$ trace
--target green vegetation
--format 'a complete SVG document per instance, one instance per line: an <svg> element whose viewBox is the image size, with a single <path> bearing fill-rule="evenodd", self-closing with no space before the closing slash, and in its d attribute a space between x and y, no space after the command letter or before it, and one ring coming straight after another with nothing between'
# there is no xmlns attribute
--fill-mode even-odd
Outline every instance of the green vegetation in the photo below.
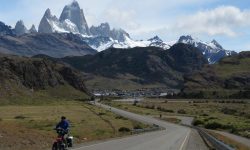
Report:
<svg viewBox="0 0 250 150"><path fill-rule="evenodd" d="M47 87L46 89L42 90L31 91L31 90L24 87L23 86L21 90L20 87L16 87L13 83L12 86L8 86L11 88L9 93L5 93L0 96L0 106L3 105L40 105L55 104L60 103L58 104L63 104L64 101L73 100L77 100L84 101L89 99L90 97L85 93L81 91L79 91L72 87L68 85L62 85L57 87L51 88L53 87Z"/></svg>
<svg viewBox="0 0 250 150"><path fill-rule="evenodd" d="M35 144L30 146L40 145L39 140L35 141L32 139L40 139L46 143L47 147L35 148L36 149L46 149L56 136L56 132L52 130L60 119L61 116L66 116L69 120L71 124L71 133L75 138L76 142L84 142L88 141L99 140L116 137L132 134L129 132L135 128L146 128L151 127L141 123L129 120L122 117L114 114L109 111L102 109L84 102L76 101L61 101L61 103L52 103L40 105L24 105L20 106L16 105L10 105L0 106L0 132L8 134L9 135L1 135L9 137L8 141L0 141L0 144L7 146L11 141L14 142L13 140L17 140L16 138L34 142ZM28 145L22 145L22 141L15 141L19 147ZM20 149L15 147L15 145L12 145L14 149ZM21 138L25 135L25 139ZM43 137L47 140L42 140Z"/></svg>
<svg viewBox="0 0 250 150"><path fill-rule="evenodd" d="M161 113L162 116L191 116L195 118L193 124L197 126L202 126L206 128L211 129L225 130L232 133L242 135L240 136L250 137L249 130L250 132L250 105L248 101L226 100L192 100L188 101L184 100L167 100L167 104L165 99L148 99L145 101L140 102L134 107L133 103L121 102L110 102L106 103L122 109L133 112L146 115L150 115L158 117Z"/></svg>
<svg viewBox="0 0 250 150"><path fill-rule="evenodd" d="M218 76L223 78L227 78L232 76L236 74L248 73L250 70L250 65L249 67L250 62L250 58L248 57L244 57L239 56L235 57L228 57L223 59L220 63L213 66Z"/></svg>
<svg viewBox="0 0 250 150"><path fill-rule="evenodd" d="M242 52L238 55L224 58L219 63L212 65L205 66L202 70L191 75L185 78L185 83L184 88L182 93L178 96L182 98L195 98L199 99L204 98L216 98L214 99L222 98L226 98L230 99L234 98L238 99L245 98L250 98L250 86L249 88L250 82L250 52Z"/></svg>

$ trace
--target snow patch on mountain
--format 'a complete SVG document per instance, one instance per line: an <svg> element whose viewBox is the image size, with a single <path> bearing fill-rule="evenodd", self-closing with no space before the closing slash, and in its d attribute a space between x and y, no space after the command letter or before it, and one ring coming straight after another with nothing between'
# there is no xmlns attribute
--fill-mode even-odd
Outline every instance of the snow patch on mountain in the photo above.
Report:
<svg viewBox="0 0 250 150"><path fill-rule="evenodd" d="M102 51L112 47L115 48L119 48L124 49L138 47L151 47L149 46L159 47L165 49L165 50L170 48L174 43L172 42L164 42L157 36L148 40L139 40L141 41L131 39L129 36L125 35L123 35L124 37L124 41L122 42L119 41L109 37L109 38L92 37L85 39L84 39L92 48L97 50L98 51Z"/></svg>
<svg viewBox="0 0 250 150"><path fill-rule="evenodd" d="M217 62L222 58L227 56L236 55L237 53L233 51L227 50L226 50L215 40L210 41L212 42L204 42L198 39L199 38L194 39L191 35L186 35L188 36L181 36L178 41L178 43L183 43L187 44L192 45L200 50L202 53L207 59L210 64L213 64Z"/></svg>

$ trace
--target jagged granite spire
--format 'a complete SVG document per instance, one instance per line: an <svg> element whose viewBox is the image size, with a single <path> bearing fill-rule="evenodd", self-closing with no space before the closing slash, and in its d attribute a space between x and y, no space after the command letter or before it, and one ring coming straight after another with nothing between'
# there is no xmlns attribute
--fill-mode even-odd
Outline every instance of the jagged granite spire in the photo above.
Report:
<svg viewBox="0 0 250 150"><path fill-rule="evenodd" d="M58 18L57 17L52 15L50 9L48 8L45 13L43 17L40 22L38 30L38 32L43 33L51 33L55 32L54 26L56 26L59 22Z"/></svg>
<svg viewBox="0 0 250 150"><path fill-rule="evenodd" d="M34 24L33 24L29 31L31 33L37 33L38 32Z"/></svg>
<svg viewBox="0 0 250 150"><path fill-rule="evenodd" d="M67 19L69 20L77 26L80 33L83 34L90 35L90 33L88 25L84 15L83 11L80 7L77 1L74 0L70 5L66 5L64 8L62 13L61 14L60 18L60 22L62 22L66 20Z"/></svg>
<svg viewBox="0 0 250 150"><path fill-rule="evenodd" d="M16 35L20 36L18 35L22 35L28 33L28 31L24 24L25 23L21 20L20 20L16 23L15 28L15 30L14 28Z"/></svg>
<svg viewBox="0 0 250 150"><path fill-rule="evenodd" d="M122 29L112 29L111 31L110 25L107 23L101 23L100 25L96 27L94 26L93 25L90 29L90 33L95 36L110 37L114 40L116 40L120 42L123 42L127 39L125 38L130 38L129 34L125 31Z"/></svg>

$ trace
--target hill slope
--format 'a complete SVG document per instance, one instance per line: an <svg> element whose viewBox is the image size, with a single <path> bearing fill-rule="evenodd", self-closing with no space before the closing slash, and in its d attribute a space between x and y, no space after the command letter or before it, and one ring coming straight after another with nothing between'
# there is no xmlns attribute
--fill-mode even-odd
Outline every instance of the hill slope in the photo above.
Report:
<svg viewBox="0 0 250 150"><path fill-rule="evenodd" d="M89 47L86 43L82 41L81 37L78 36L73 34L65 33L53 33L49 34L45 33L36 33L34 34L27 34L20 36L0 36L0 52L3 53L18 55L25 56L31 56L39 54L43 54L54 57L58 58L68 56L82 56L88 54L94 54L98 52Z"/></svg>
<svg viewBox="0 0 250 150"><path fill-rule="evenodd" d="M0 75L0 104L5 103L19 103L31 101L37 101L41 100L44 101L55 98L55 99L66 98L72 99L81 98L85 98L87 97L86 93L87 91L84 84L84 79L81 73L62 64L57 63L46 59L34 58L26 58L22 57L5 55L0 55L0 68L1 66Z"/></svg>
<svg viewBox="0 0 250 150"><path fill-rule="evenodd" d="M249 93L250 87L250 52L241 52L239 55L225 58L221 60L218 64L213 65L204 67L205 68L201 71L196 73L191 76L185 78L185 85L184 92L187 93L197 93L201 91L205 93L203 94L208 94L208 96L215 97L219 96L224 97L236 97L240 98L242 96L235 96L238 94L245 94Z"/></svg>
<svg viewBox="0 0 250 150"><path fill-rule="evenodd" d="M82 71L86 73L94 74L94 76L90 76L87 82L91 88L102 88L102 87L114 89L124 89L144 87L151 86L162 86L172 88L178 88L182 87L183 81L183 74L187 74L193 71L198 70L207 62L200 51L192 46L183 44L178 44L173 46L173 47L166 51L160 48L152 47L141 48L123 49L118 49L112 48L101 52L93 56L89 55L80 57L70 57L62 58L61 60Z"/></svg>

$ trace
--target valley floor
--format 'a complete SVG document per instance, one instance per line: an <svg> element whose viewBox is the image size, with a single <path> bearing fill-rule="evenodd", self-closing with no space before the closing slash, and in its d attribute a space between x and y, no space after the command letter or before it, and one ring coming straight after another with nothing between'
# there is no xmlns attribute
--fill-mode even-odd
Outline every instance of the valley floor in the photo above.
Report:
<svg viewBox="0 0 250 150"><path fill-rule="evenodd" d="M57 135L53 129L59 120L62 115L66 116L69 120L71 124L71 133L75 138L75 143L81 143L89 141L106 139L109 138L118 137L131 134L128 132L122 133L118 131L121 127L125 127L131 129L138 126L144 128L149 127L145 125L134 121L129 120L105 110L86 103L74 101L70 101L66 102L62 102L61 104L41 105L31 106L33 105L17 106L0 106L0 150L35 150L42 150L50 148L52 143L54 139Z"/></svg>
<svg viewBox="0 0 250 150"><path fill-rule="evenodd" d="M220 130L226 132L230 132L233 134L237 134L241 136L245 136L246 138L250 137L249 133L250 129L250 105L249 101L235 100L203 100L205 99L197 100L185 100L187 99L179 100L160 99L154 98L155 99L149 98L151 99L145 99L136 103L136 104L130 101L104 101L103 103L125 110L139 114L147 115L156 117L169 122L186 124L188 125L192 122L192 118L194 118L193 124L209 129ZM236 144L231 145L237 149L240 147L246 147L248 146L237 145L237 141ZM187 117L181 117L185 115ZM240 143L244 143L240 141Z"/></svg>

